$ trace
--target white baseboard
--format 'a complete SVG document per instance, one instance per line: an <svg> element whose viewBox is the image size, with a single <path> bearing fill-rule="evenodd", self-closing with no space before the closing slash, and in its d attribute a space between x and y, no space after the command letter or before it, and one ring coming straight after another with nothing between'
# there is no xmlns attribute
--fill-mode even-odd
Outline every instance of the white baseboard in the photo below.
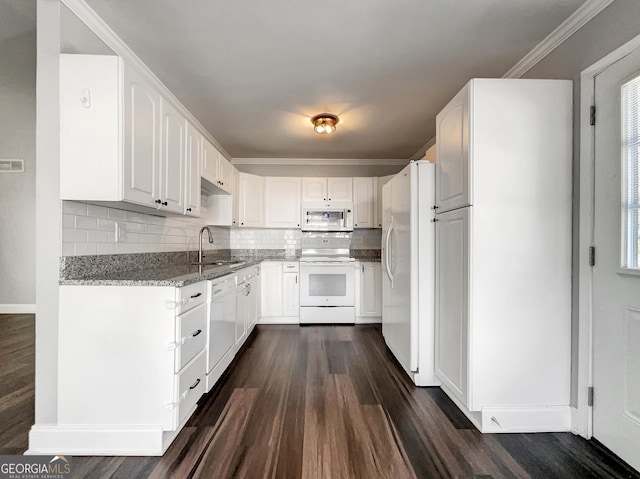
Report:
<svg viewBox="0 0 640 479"><path fill-rule="evenodd" d="M36 304L0 304L0 314L34 314L36 310Z"/></svg>
<svg viewBox="0 0 640 479"><path fill-rule="evenodd" d="M299 317L262 317L258 320L258 324L300 324L300 321Z"/></svg>
<svg viewBox="0 0 640 479"><path fill-rule="evenodd" d="M543 432L569 432L571 428L571 406L543 406L503 407L486 407L479 411L471 411L462 404L446 386L442 384L441 388L481 433L520 433Z"/></svg>
<svg viewBox="0 0 640 479"><path fill-rule="evenodd" d="M380 317L356 317L355 320L355 324L375 324L382 323L382 318Z"/></svg>
<svg viewBox="0 0 640 479"><path fill-rule="evenodd" d="M93 425L89 426L71 425L33 425L29 433L29 448L24 455L58 455L89 456L93 455L106 456L162 456L184 425L186 421L175 431L163 431L160 426L115 426Z"/></svg>

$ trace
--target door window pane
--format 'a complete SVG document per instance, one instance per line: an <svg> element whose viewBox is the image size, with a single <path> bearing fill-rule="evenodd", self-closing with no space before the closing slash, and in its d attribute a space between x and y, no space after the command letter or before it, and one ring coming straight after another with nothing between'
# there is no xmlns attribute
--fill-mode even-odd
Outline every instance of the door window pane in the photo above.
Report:
<svg viewBox="0 0 640 479"><path fill-rule="evenodd" d="M622 86L621 96L622 106L622 152L624 175L624 183L622 203L623 211L623 234L625 250L623 266L627 268L640 269L640 184L639 180L640 158L640 76Z"/></svg>

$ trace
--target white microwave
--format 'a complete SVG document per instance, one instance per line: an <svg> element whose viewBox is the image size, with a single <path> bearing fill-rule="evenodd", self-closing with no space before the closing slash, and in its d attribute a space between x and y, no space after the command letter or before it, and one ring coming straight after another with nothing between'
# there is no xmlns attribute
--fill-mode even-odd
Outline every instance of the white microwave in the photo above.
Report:
<svg viewBox="0 0 640 479"><path fill-rule="evenodd" d="M346 204L344 205L320 206L303 205L302 214L302 226L301 228L303 232L313 231L328 232L348 232L353 231L353 208L352 204Z"/></svg>

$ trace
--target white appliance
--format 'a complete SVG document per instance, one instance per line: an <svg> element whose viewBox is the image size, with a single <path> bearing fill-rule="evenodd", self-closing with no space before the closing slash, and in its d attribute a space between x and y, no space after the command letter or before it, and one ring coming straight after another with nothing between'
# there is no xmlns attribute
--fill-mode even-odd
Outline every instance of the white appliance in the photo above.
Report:
<svg viewBox="0 0 640 479"><path fill-rule="evenodd" d="M207 354L207 362L206 391L209 391L219 378L233 358L235 353L233 349L236 342L236 294L237 274L230 274L209 282L208 303Z"/></svg>
<svg viewBox="0 0 640 479"><path fill-rule="evenodd" d="M350 202L345 204L317 205L304 204L302 211L302 226L301 228L303 232L349 232L353 231L353 206Z"/></svg>
<svg viewBox="0 0 640 479"><path fill-rule="evenodd" d="M349 250L350 236L343 234L305 234L302 240L303 247L300 262L300 324L321 323L332 324L337 323L355 324L355 260L349 257Z"/></svg>
<svg viewBox="0 0 640 479"><path fill-rule="evenodd" d="M443 389L482 432L566 431L570 429L571 272L572 82L563 80L476 79L467 84L437 116L436 209L436 371Z"/></svg>
<svg viewBox="0 0 640 479"><path fill-rule="evenodd" d="M382 331L386 344L417 386L431 386L441 384L434 374L434 307L435 253L434 238L435 172L434 165L425 161L417 161L409 164L382 188L383 211L382 216L382 245L383 293Z"/></svg>

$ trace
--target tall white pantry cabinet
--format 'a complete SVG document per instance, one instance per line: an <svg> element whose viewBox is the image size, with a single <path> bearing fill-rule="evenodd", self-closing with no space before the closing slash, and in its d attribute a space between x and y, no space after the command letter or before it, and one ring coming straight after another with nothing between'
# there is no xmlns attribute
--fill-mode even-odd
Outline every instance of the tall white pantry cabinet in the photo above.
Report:
<svg viewBox="0 0 640 479"><path fill-rule="evenodd" d="M436 211L436 372L445 391L482 432L570 431L571 236L572 83L564 80L473 79L459 92L437 117Z"/></svg>

